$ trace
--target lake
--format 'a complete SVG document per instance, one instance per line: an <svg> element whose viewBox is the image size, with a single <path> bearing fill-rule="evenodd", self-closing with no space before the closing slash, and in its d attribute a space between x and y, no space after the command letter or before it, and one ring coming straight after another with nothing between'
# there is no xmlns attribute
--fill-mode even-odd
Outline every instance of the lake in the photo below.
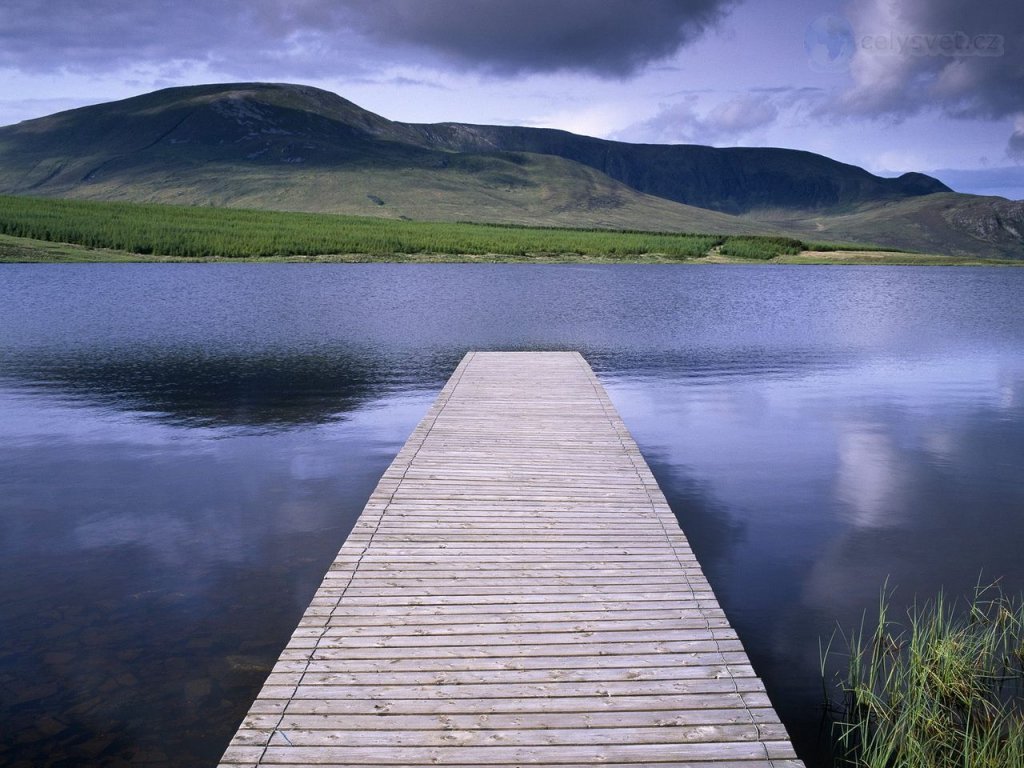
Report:
<svg viewBox="0 0 1024 768"><path fill-rule="evenodd" d="M1024 269L698 265L4 265L0 271L0 763L11 766L76 765L210 766L216 763L378 479L468 349L576 349L593 365L650 464L803 758L824 766L819 642L874 610L887 579L898 606L940 590L958 596L997 578L1009 593L1024 592Z"/></svg>

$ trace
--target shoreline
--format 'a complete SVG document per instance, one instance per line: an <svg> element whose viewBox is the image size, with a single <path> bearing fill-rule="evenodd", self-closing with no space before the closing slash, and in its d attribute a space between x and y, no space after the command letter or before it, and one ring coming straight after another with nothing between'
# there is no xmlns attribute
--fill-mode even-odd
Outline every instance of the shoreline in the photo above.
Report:
<svg viewBox="0 0 1024 768"><path fill-rule="evenodd" d="M811 265L951 266L1024 267L1024 260L988 259L888 251L831 251L805 250L798 254L780 255L770 259L749 259L725 256L716 252L694 258L675 257L657 253L618 257L602 255L541 253L528 255L490 254L462 254L428 253L376 255L359 253L279 256L229 257L188 257L142 254L110 249L92 248L80 245L0 235L0 264L27 263L215 263L229 264L278 263L312 264L377 263L509 263L532 264L717 264L725 265L746 264Z"/></svg>

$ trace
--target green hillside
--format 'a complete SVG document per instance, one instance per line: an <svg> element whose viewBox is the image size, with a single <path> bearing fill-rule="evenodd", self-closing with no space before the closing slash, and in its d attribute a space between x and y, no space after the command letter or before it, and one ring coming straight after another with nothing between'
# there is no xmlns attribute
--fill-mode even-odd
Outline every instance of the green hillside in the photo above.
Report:
<svg viewBox="0 0 1024 768"><path fill-rule="evenodd" d="M317 89L294 86L207 86L163 91L129 100L75 110L0 129L0 192L88 199L240 207L418 219L685 231L771 232L772 228L643 194L592 169L557 157L525 153L457 153L410 144L415 133Z"/></svg>

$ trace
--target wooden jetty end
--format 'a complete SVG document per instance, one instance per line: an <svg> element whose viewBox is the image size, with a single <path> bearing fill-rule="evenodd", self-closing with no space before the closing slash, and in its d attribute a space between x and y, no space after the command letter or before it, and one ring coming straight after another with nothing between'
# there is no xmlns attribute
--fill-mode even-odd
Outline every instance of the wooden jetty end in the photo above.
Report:
<svg viewBox="0 0 1024 768"><path fill-rule="evenodd" d="M518 766L648 765L756 768L801 766L782 726L640 452L588 364L576 353L481 353L468 353L381 480L223 758L221 766L291 765Z"/></svg>

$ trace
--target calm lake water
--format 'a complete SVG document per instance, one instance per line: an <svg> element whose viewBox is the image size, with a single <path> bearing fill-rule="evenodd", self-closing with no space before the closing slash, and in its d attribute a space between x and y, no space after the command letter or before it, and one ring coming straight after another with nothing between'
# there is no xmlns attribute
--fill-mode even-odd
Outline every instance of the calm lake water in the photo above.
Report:
<svg viewBox="0 0 1024 768"><path fill-rule="evenodd" d="M724 266L304 265L7 265L0 275L0 765L214 766L379 477L460 359L468 349L579 349L592 364L637 439L805 760L821 766L819 639L873 611L886 578L902 604L919 595L970 593L976 582L999 579L1011 594L1024 588L1024 269Z"/></svg>

